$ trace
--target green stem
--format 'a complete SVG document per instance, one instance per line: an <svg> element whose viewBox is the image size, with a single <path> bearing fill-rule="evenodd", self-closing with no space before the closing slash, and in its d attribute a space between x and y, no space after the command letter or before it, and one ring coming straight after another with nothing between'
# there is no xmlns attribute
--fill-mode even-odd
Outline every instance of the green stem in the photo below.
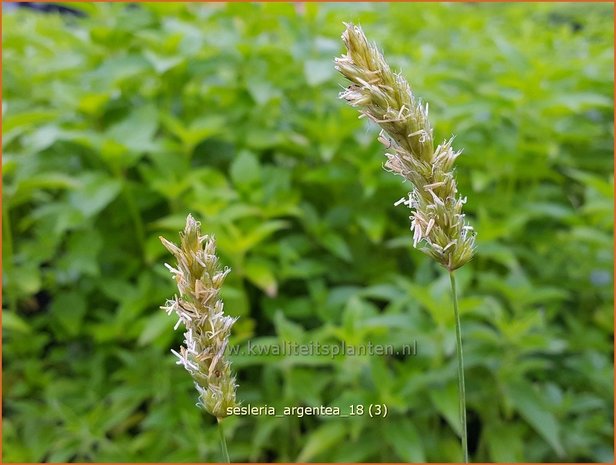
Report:
<svg viewBox="0 0 616 465"><path fill-rule="evenodd" d="M217 419L219 435L224 461L226 463L231 463L227 447L226 441L222 424L222 419Z"/></svg>
<svg viewBox="0 0 616 465"><path fill-rule="evenodd" d="M461 325L458 307L456 287L456 283L453 271L449 272L452 293L455 318L456 336L456 346L458 370L459 411L461 422L462 433L461 438L462 447L463 451L464 463L469 463L468 454L467 427L466 412L466 396L465 391L464 368L462 341Z"/></svg>
<svg viewBox="0 0 616 465"><path fill-rule="evenodd" d="M140 250L141 257L143 258L145 251L145 234L144 227L139 210L135 202L134 198L130 192L128 182L124 179L122 179L123 184L122 189L122 194L125 200L129 214L132 220Z"/></svg>

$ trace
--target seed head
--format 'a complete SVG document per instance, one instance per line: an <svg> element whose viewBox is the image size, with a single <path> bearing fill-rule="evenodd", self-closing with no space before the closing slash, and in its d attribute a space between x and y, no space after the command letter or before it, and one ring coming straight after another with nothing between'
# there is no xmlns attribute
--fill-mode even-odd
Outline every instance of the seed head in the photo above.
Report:
<svg viewBox="0 0 616 465"><path fill-rule="evenodd" d="M179 352L171 350L178 359L176 363L183 366L193 377L199 396L198 405L219 419L226 417L227 408L236 406L236 387L235 378L231 372L231 363L224 355L229 341L230 329L237 319L223 314L223 303L218 294L226 276L230 272L229 268L222 268L216 255L216 244L213 236L201 235L200 224L189 214L178 246L162 237L160 239L165 247L174 255L177 261L176 267L165 264L174 276L180 296L167 301L165 306L160 307L169 314L174 313L179 317L174 329L176 329L183 323L186 329L184 343Z"/></svg>
<svg viewBox="0 0 616 465"><path fill-rule="evenodd" d="M345 24L346 28L341 37L348 52L335 60L336 68L351 84L338 96L360 111L360 117L367 117L383 128L377 139L387 148L385 168L411 182L414 188L406 197L399 200L395 205L404 204L412 210L410 218L414 246L422 245L422 250L452 272L472 259L475 247L475 231L465 220L462 208L467 199L459 196L453 172L453 164L462 151L454 151L452 147L453 138L434 148L433 131L428 119L428 106L415 97L407 81L401 74L393 72L374 43L370 43L359 26Z"/></svg>

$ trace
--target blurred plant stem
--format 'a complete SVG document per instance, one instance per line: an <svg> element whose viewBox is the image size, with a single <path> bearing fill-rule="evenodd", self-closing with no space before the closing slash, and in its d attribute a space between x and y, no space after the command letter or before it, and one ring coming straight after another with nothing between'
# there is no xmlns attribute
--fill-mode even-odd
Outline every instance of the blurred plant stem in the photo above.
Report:
<svg viewBox="0 0 616 465"><path fill-rule="evenodd" d="M222 424L223 419L219 418L217 418L218 430L220 439L221 447L223 454L224 462L229 463L230 463L230 459L224 434L224 430Z"/></svg>
<svg viewBox="0 0 616 465"><path fill-rule="evenodd" d="M122 194L126 203L130 217L131 217L135 230L140 252L142 259L145 257L145 232L143 222L140 213L133 196L129 189L128 181L123 177L119 177L122 181Z"/></svg>
<svg viewBox="0 0 616 465"><path fill-rule="evenodd" d="M2 211L3 246L4 265L4 269L6 273L11 275L11 278L14 278L12 274L13 264L13 242L10 217L8 207L3 206ZM12 312L16 312L17 308L17 301L15 293L11 287L7 285L7 292L9 308ZM9 202L6 198L4 202ZM6 250L6 256L4 253Z"/></svg>
<svg viewBox="0 0 616 465"><path fill-rule="evenodd" d="M469 463L468 454L467 427L466 412L466 397L465 390L464 367L461 326L458 306L456 284L454 271L449 272L451 287L455 319L456 335L456 345L458 372L458 384L459 406L459 411L461 423L461 439L464 461L464 463Z"/></svg>

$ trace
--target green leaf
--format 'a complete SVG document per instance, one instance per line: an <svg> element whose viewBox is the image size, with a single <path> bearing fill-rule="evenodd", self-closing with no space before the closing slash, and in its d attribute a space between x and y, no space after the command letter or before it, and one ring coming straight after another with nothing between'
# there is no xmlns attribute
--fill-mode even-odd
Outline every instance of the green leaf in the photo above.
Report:
<svg viewBox="0 0 616 465"><path fill-rule="evenodd" d="M373 214L365 213L360 215L358 219L358 223L368 236L372 243L378 243L382 240L386 225L386 220L384 215L380 214Z"/></svg>
<svg viewBox="0 0 616 465"><path fill-rule="evenodd" d="M2 310L2 329L8 332L14 331L20 333L27 334L32 332L32 328L25 320L15 313L7 310Z"/></svg>
<svg viewBox="0 0 616 465"><path fill-rule="evenodd" d="M87 93L89 94L82 95L79 102L79 109L82 111L92 115L95 115L101 112L106 104L109 103L110 95L106 93Z"/></svg>
<svg viewBox="0 0 616 465"><path fill-rule="evenodd" d="M117 143L135 152L144 152L152 149L152 140L158 126L158 109L152 105L144 105L133 110L128 117L111 127L107 133L107 136Z"/></svg>
<svg viewBox="0 0 616 465"><path fill-rule="evenodd" d="M98 276L100 263L99 256L103 246L103 240L100 234L97 230L87 230L83 231L77 231L71 234L67 241L67 252L57 260L57 270L63 274L62 282L73 282L86 276Z"/></svg>
<svg viewBox="0 0 616 465"><path fill-rule="evenodd" d="M36 263L25 263L10 270L10 274L6 278L10 284L18 289L20 294L27 295L31 295L35 294L40 290L42 285L41 272Z"/></svg>
<svg viewBox="0 0 616 465"><path fill-rule="evenodd" d="M328 81L334 76L335 72L332 59L326 60L306 60L304 64L304 73L307 83L313 87Z"/></svg>
<svg viewBox="0 0 616 465"><path fill-rule="evenodd" d="M295 462L308 462L323 452L327 451L341 441L346 436L346 431L342 423L338 422L331 422L318 427L315 431L310 434L306 443L302 449Z"/></svg>
<svg viewBox="0 0 616 465"><path fill-rule="evenodd" d="M332 232L328 232L324 234L319 236L318 238L321 244L331 252L338 257L348 262L352 262L353 258L351 250L348 245L341 236Z"/></svg>
<svg viewBox="0 0 616 465"><path fill-rule="evenodd" d="M394 449L399 458L404 462L417 463L421 463L426 462L426 458L422 440L416 427L410 419L403 418L401 419L385 419L385 437L387 441Z"/></svg>
<svg viewBox="0 0 616 465"><path fill-rule="evenodd" d="M589 108L602 108L600 107L609 108L613 105L613 101L605 95L591 92L568 92L549 102L558 106L562 105L573 112L579 112Z"/></svg>
<svg viewBox="0 0 616 465"><path fill-rule="evenodd" d="M32 152L40 152L52 146L61 136L61 131L56 125L45 125L35 130L24 138L24 144L27 149Z"/></svg>
<svg viewBox="0 0 616 465"><path fill-rule="evenodd" d="M485 435L490 455L490 461L504 463L515 463L524 462L524 449L523 436L517 425L491 424L490 427L485 429Z"/></svg>
<svg viewBox="0 0 616 465"><path fill-rule="evenodd" d="M247 278L254 284L265 292L270 297L276 297L278 287L276 279L272 270L272 266L268 261L256 258L252 258L247 260L244 271Z"/></svg>
<svg viewBox="0 0 616 465"><path fill-rule="evenodd" d="M80 293L76 291L66 291L68 292L59 293L51 304L50 308L50 312L56 322L67 332L69 336L74 336L79 333L87 308L85 297Z"/></svg>
<svg viewBox="0 0 616 465"><path fill-rule="evenodd" d="M146 58L152 65L158 74L162 74L180 64L183 60L183 58L178 56L170 57L165 57L158 54L150 50L145 50L144 55Z"/></svg>
<svg viewBox="0 0 616 465"><path fill-rule="evenodd" d="M60 114L57 110L45 109L46 110L41 109L39 110L34 110L17 113L9 112L3 118L2 125L3 135L17 128L22 128L30 129L41 123L52 121Z"/></svg>
<svg viewBox="0 0 616 465"><path fill-rule="evenodd" d="M195 146L202 141L212 137L221 133L225 127L226 121L224 117L219 115L206 115L194 120L184 132L183 135L183 141L188 152L192 152Z"/></svg>
<svg viewBox="0 0 616 465"><path fill-rule="evenodd" d="M236 186L244 190L249 188L260 182L261 178L259 162L252 152L242 151L233 161L230 167L230 176Z"/></svg>
<svg viewBox="0 0 616 465"><path fill-rule="evenodd" d="M100 173L89 173L80 177L80 181L83 187L77 190L73 190L69 195L69 202L86 217L88 218L96 215L111 203L121 191L121 183L117 180L106 176Z"/></svg>
<svg viewBox="0 0 616 465"><path fill-rule="evenodd" d="M304 336L304 331L301 326L287 319L282 311L278 310L275 315L274 322L276 327L276 331L281 340L287 342L293 342L302 343Z"/></svg>
<svg viewBox="0 0 616 465"><path fill-rule="evenodd" d="M237 252L244 253L254 248L258 244L263 241L277 231L287 227L288 223L286 221L278 220L272 220L258 225L253 229L248 230L238 239L226 244L226 248L229 250L234 250ZM222 245L222 238L218 238L221 242ZM228 238L224 241L227 242Z"/></svg>
<svg viewBox="0 0 616 465"><path fill-rule="evenodd" d="M20 180L17 184L15 190L11 195L5 194L6 201L13 207L30 200L37 190L67 190L81 188L81 183L73 177L62 173L52 172L36 175Z"/></svg>
<svg viewBox="0 0 616 465"><path fill-rule="evenodd" d="M165 332L170 332L176 320L161 310L157 313L147 318L147 322L142 331L137 341L138 346L147 346L158 338Z"/></svg>
<svg viewBox="0 0 616 465"><path fill-rule="evenodd" d="M450 383L444 386L437 386L430 388L429 393L430 398L433 404L445 419L459 437L462 431L460 418L458 394L457 383Z"/></svg>
<svg viewBox="0 0 616 465"><path fill-rule="evenodd" d="M258 80L250 80L247 84L247 88L252 98L260 105L264 105L271 100L280 96L280 91L274 86L269 82L262 80Z"/></svg>
<svg viewBox="0 0 616 465"><path fill-rule="evenodd" d="M515 408L526 421L540 434L559 456L564 456L564 450L561 441L559 424L551 411L545 406L545 402L530 384L516 381L506 384L507 392Z"/></svg>
<svg viewBox="0 0 616 465"><path fill-rule="evenodd" d="M221 288L221 296L225 304L225 309L229 311L231 315L236 316L245 315L249 315L250 311L250 308L247 294L243 286L237 287L233 286L231 281L225 281L225 285Z"/></svg>

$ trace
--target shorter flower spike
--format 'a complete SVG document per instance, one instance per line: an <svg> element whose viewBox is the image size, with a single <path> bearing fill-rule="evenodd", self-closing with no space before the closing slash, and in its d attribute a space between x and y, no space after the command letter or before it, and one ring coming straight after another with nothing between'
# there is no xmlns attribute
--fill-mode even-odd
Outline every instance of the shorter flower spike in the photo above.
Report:
<svg viewBox="0 0 616 465"><path fill-rule="evenodd" d="M467 199L457 196L457 187L453 172L453 164L461 152L452 150L452 139L434 148L433 131L428 119L428 107L415 97L407 81L399 74L392 71L375 44L369 42L360 27L348 23L342 37L348 53L335 59L336 69L351 83L339 96L383 129L377 138L387 148L385 168L411 182L414 190L394 205L404 204L412 210L410 218L414 247L422 245L422 250L450 271L460 268L473 257L475 246L475 231L465 220L462 208Z"/></svg>
<svg viewBox="0 0 616 465"><path fill-rule="evenodd" d="M229 341L230 331L236 319L224 314L222 301L218 295L229 268L222 269L216 255L216 246L214 237L206 235L202 236L199 223L189 214L184 231L180 235L181 239L179 247L161 236L160 241L176 257L177 264L175 268L165 263L176 281L180 296L167 301L165 306L161 307L168 314L176 313L178 320L174 329L181 324L185 325L184 343L179 352L172 350L177 359L177 364L183 366L193 378L199 395L199 405L219 419L227 417L227 409L236 406L236 391L237 385L231 371L231 363L224 355Z"/></svg>

